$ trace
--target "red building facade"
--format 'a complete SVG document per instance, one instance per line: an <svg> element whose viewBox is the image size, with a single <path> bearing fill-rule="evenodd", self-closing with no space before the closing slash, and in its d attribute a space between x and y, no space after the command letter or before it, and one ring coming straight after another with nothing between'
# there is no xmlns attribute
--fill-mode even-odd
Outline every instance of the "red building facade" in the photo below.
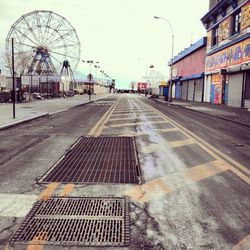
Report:
<svg viewBox="0 0 250 250"><path fill-rule="evenodd" d="M174 58L173 63L173 80L174 82L172 92L172 97L178 99L201 102L203 101L204 76L205 61L206 53L206 39L207 38L203 37L195 43L188 48L181 52Z"/></svg>
<svg viewBox="0 0 250 250"><path fill-rule="evenodd" d="M195 75L199 74L202 72L204 72L205 58L206 54L206 47L202 47L186 57L185 57L181 60L175 63L174 66L175 72L177 72L179 76L186 77L187 77L194 74Z"/></svg>

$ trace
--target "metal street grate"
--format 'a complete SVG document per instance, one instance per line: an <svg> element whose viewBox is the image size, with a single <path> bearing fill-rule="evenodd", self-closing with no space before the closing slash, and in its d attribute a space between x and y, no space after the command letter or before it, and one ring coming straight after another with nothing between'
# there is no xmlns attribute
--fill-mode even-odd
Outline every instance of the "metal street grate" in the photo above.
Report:
<svg viewBox="0 0 250 250"><path fill-rule="evenodd" d="M130 240L129 229L128 205L125 198L115 198L71 197L57 198L53 197L46 201L37 201L32 209L26 217L24 221L19 228L10 239L10 244L42 244L65 245L96 246L124 246L128 245ZM40 237L40 241L36 240Z"/></svg>
<svg viewBox="0 0 250 250"><path fill-rule="evenodd" d="M56 182L67 183L140 183L140 170L134 137L81 137L53 167L43 176L39 182L44 183Z"/></svg>

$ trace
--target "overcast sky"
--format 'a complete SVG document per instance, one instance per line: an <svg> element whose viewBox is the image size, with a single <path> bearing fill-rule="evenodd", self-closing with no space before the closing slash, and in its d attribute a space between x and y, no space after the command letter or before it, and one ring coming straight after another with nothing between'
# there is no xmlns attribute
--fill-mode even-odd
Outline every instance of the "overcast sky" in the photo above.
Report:
<svg viewBox="0 0 250 250"><path fill-rule="evenodd" d="M208 10L208 0L95 0L72 0L68 1L56 0L0 0L0 26L1 30L0 35L0 53L4 52L6 37L11 27L22 15L35 10L50 10L66 18L76 30L81 43L81 59L90 59L99 61L102 69L113 78L115 78L118 87L128 87L132 80L138 81L142 80L142 76L146 74L146 70L150 64L154 64L154 69L167 77L169 70L167 64L171 57L171 30L167 23L162 20L153 19L154 15L166 18L172 25L175 37L174 52L175 55L206 34L205 29L200 21L201 17L205 15ZM89 68L86 64L80 62L78 66L78 70L86 74ZM2 60L0 60L0 69L4 66Z"/></svg>

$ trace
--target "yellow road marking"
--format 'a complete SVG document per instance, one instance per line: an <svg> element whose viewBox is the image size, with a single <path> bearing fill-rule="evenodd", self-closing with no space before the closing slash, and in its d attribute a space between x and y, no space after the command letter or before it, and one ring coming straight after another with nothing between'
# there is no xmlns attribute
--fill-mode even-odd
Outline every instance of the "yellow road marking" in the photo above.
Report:
<svg viewBox="0 0 250 250"><path fill-rule="evenodd" d="M145 124L145 122L138 122L134 123L130 123L116 124L108 125L111 127L115 127L113 128L117 127L132 126L136 126ZM166 121L156 121L148 122L147 120L147 124L154 124L165 123L169 123Z"/></svg>
<svg viewBox="0 0 250 250"><path fill-rule="evenodd" d="M113 113L115 114L122 113L120 112L125 113L123 112L130 113L140 113L151 112L149 113L153 112L149 110L119 110L115 109ZM132 112L129 112L130 111Z"/></svg>
<svg viewBox="0 0 250 250"><path fill-rule="evenodd" d="M192 180L196 182L209 177L217 174L230 169L230 165L224 162L224 161L217 160L212 162L211 162L194 167L188 170L187 170L185 174L187 178Z"/></svg>
<svg viewBox="0 0 250 250"><path fill-rule="evenodd" d="M230 163L230 170L236 174L238 176L249 184L250 184L250 178L249 178L235 168L234 166L238 167L240 169L247 174L250 175L250 171L246 167L234 160L230 157L218 150L210 144L193 133L168 117L163 114L159 111L154 108L149 106L150 109L160 115L161 117L167 121L172 125L181 129L183 134L185 134L188 138L195 139L197 144L201 147L208 153L216 159L219 160L225 160Z"/></svg>
<svg viewBox="0 0 250 250"><path fill-rule="evenodd" d="M134 108L136 109L132 108L117 108L116 107L115 112L122 111L143 111L141 112L145 111L144 109ZM147 111L149 110L145 110Z"/></svg>
<svg viewBox="0 0 250 250"><path fill-rule="evenodd" d="M233 167L231 167L230 170L239 177L247 183L250 184L250 178L249 178L237 169Z"/></svg>
<svg viewBox="0 0 250 250"><path fill-rule="evenodd" d="M130 117L126 118L115 118L111 119L113 118L109 119L109 121L116 121L129 120L134 120L139 118L137 117Z"/></svg>
<svg viewBox="0 0 250 250"><path fill-rule="evenodd" d="M135 117L128 116L130 117L115 118L110 118L109 121L117 121L126 120L141 119L141 117L139 116L133 116ZM147 118L152 118L161 117L158 115L154 115L150 116L147 116Z"/></svg>
<svg viewBox="0 0 250 250"><path fill-rule="evenodd" d="M46 189L42 192L38 199L43 200L48 200L49 198L57 187L59 183L54 183L56 182L49 184Z"/></svg>
<svg viewBox="0 0 250 250"><path fill-rule="evenodd" d="M116 114L112 113L111 116L111 117L124 116L130 116L132 115L128 113ZM153 113L152 111L151 113Z"/></svg>
<svg viewBox="0 0 250 250"><path fill-rule="evenodd" d="M111 116L111 117L116 116L127 116L132 115L128 113L114 114L114 112ZM154 115L156 114L152 111L148 112L145 114L143 111L143 115L147 116L148 117L152 115L156 116Z"/></svg>
<svg viewBox="0 0 250 250"><path fill-rule="evenodd" d="M6 246L5 244L4 250L11 250L10 246L9 248L9 242Z"/></svg>
<svg viewBox="0 0 250 250"><path fill-rule="evenodd" d="M140 131L123 131L123 134L118 135L121 136L137 136L148 135L148 132ZM166 128L164 129L155 129L150 132L153 133L157 133L157 134L166 132L179 131L181 130L177 128Z"/></svg>
<svg viewBox="0 0 250 250"><path fill-rule="evenodd" d="M75 186L75 184L70 183L65 185L63 190L60 194L61 198L62 197L69 195L73 190Z"/></svg>
<svg viewBox="0 0 250 250"><path fill-rule="evenodd" d="M248 235L236 245L234 246L232 250L245 250L250 249L250 234Z"/></svg>
<svg viewBox="0 0 250 250"><path fill-rule="evenodd" d="M173 148L189 145L196 143L195 142L195 141L191 139L186 139L188 140L182 140L174 141L166 143L166 146L170 146L168 147ZM162 150L162 143L157 144L155 143L151 143L147 145L149 146L145 146L142 148L143 152L148 154L149 153L156 152Z"/></svg>
<svg viewBox="0 0 250 250"><path fill-rule="evenodd" d="M163 181L159 178L148 182L142 185L139 185L135 187L131 188L127 191L125 191L125 195L129 196L135 200L137 200L140 202L145 202L149 201L151 197L149 196L153 194L154 196L159 192L155 192L156 190L160 192L164 192L166 193L171 192L171 191Z"/></svg>
<svg viewBox="0 0 250 250"><path fill-rule="evenodd" d="M177 173L169 174L169 175L152 180L144 184L133 187L125 191L125 195L127 195L136 200L140 202L147 202L154 198L176 190L188 184L192 184L203 179L210 177L222 172L226 171L230 169L230 165L223 161L215 160L215 161L204 164L199 165L188 169L184 169L183 171Z"/></svg>
<svg viewBox="0 0 250 250"><path fill-rule="evenodd" d="M27 245L27 250L42 250L44 246L45 243L46 245L46 241L48 237L48 233L46 232L40 232L33 238L32 242L31 240L28 246Z"/></svg>
<svg viewBox="0 0 250 250"><path fill-rule="evenodd" d="M106 122L107 122L115 108L118 102L118 99L109 109L96 124L91 130L88 134L88 136L96 136L94 137L100 136Z"/></svg>
<svg viewBox="0 0 250 250"><path fill-rule="evenodd" d="M174 148L188 145L193 144L196 142L192 139L187 139L185 140L172 141L168 143L171 148Z"/></svg>

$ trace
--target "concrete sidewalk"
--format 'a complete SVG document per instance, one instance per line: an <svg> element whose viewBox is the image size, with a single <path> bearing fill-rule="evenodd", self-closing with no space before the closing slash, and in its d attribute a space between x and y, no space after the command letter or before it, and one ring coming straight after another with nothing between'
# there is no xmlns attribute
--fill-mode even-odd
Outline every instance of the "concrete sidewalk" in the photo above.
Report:
<svg viewBox="0 0 250 250"><path fill-rule="evenodd" d="M58 98L47 100L49 99L43 100L38 100L30 102L22 103L17 103L15 108L16 110L16 117L17 118L13 119L13 103L0 103L0 130L13 126L20 123L35 119L41 117L64 111L76 106L82 105L89 102L89 96L85 94L86 95L76 95L72 97L62 98ZM91 101L95 101L106 97L111 94L98 94L91 96Z"/></svg>
<svg viewBox="0 0 250 250"><path fill-rule="evenodd" d="M163 96L156 99L155 100L171 105L177 106L197 112L227 120L246 126L250 127L250 111L247 110L249 109L236 108L208 103L191 102L179 100L175 100L175 99L171 102L169 102L165 101Z"/></svg>

